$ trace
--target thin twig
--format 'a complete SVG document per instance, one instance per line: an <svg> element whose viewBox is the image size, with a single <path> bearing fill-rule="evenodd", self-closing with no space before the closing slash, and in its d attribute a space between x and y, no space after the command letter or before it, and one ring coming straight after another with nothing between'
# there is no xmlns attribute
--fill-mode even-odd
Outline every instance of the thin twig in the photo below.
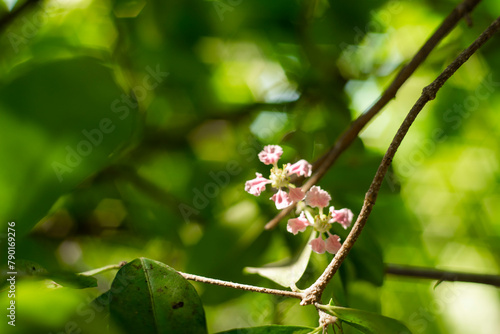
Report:
<svg viewBox="0 0 500 334"><path fill-rule="evenodd" d="M301 299L303 298L303 293L283 290L272 289L243 284L224 281L186 273L178 272L180 274L186 279L189 280L216 285L237 289L262 293L271 294L279 296L290 297Z"/></svg>
<svg viewBox="0 0 500 334"><path fill-rule="evenodd" d="M476 283L486 284L498 287L500 287L500 275L479 274L460 272L440 270L429 268L406 266L391 264L387 264L385 270L386 274L397 276L403 276L419 278L435 279L439 281L454 281Z"/></svg>
<svg viewBox="0 0 500 334"><path fill-rule="evenodd" d="M442 23L439 27L420 49L406 66L402 68L396 77L375 103L366 111L355 120L345 132L340 135L330 150L316 161L313 167L314 173L302 187L304 192L317 183L325 174L342 153L348 148L368 122L391 100L395 97L398 90L414 72L430 53L449 32L454 28L461 18L469 14L481 0L465 0L455 8ZM294 210L295 204L281 211L271 220L266 224L265 229L273 229L281 220Z"/></svg>
<svg viewBox="0 0 500 334"><path fill-rule="evenodd" d="M119 264L109 265L99 268L79 273L81 275L87 276L91 276L105 272L110 270L114 270L122 268L123 266L127 264L127 262L125 261L121 261Z"/></svg>
<svg viewBox="0 0 500 334"><path fill-rule="evenodd" d="M344 260L357 239L361 233L371 212L374 205L384 177L395 154L403 139L407 133L411 125L419 113L427 103L429 101L434 99L438 91L449 78L488 40L500 29L500 16L465 50L428 86L424 88L420 97L411 109L400 127L383 158L367 193L360 213L357 220L348 236L340 249L323 273L316 281L313 285L306 290L306 295L300 304L307 305L320 301L321 295L326 286Z"/></svg>

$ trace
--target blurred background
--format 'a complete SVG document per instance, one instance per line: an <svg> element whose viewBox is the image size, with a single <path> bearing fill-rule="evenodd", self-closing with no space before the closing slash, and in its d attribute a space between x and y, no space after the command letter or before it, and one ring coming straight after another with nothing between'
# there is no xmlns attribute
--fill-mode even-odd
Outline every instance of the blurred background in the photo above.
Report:
<svg viewBox="0 0 500 334"><path fill-rule="evenodd" d="M36 1L7 21L25 2L0 0L0 221L3 255L8 221L16 221L16 256L50 270L80 272L143 256L160 261L178 270L219 279L277 288L270 280L242 273L245 266L258 266L299 254L308 236L286 233L286 219L275 230L265 231L264 226L277 212L268 192L257 198L244 192L244 183L258 172L267 175L269 170L256 156L265 144L279 144L284 148L283 163L305 159L312 162L324 154L351 122L370 106L459 1L430 1L224 0L220 1L76 0ZM341 305L378 312L402 321L415 333L497 333L500 326L500 296L497 288L477 284L449 283L384 275L384 262L478 273L500 273L499 179L500 38L495 36L446 83L437 96L422 112L399 149L364 232L323 298L335 298ZM361 134L318 184L332 194L332 204L359 213L366 192L387 147L407 112L427 85L500 14L500 1L483 0L471 14L472 27L462 21L436 48L385 109ZM85 312L88 302L108 290L115 272L98 275L98 287L87 289L49 289L40 281L19 278L17 285L17 331L1 321L2 333L62 333L70 320L99 334L103 323L93 322ZM193 283L204 302L209 332L268 324L317 325L317 314L313 307L302 307L294 300ZM314 254L299 287L304 289L318 277L333 256ZM9 302L5 291L0 293L2 308ZM346 231L335 231L345 240Z"/></svg>

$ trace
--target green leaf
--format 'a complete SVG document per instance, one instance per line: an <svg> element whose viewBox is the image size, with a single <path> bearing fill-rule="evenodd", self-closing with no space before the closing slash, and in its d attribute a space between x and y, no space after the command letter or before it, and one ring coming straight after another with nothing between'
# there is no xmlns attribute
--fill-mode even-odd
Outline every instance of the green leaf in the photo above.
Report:
<svg viewBox="0 0 500 334"><path fill-rule="evenodd" d="M309 242L316 237L316 232L312 232L308 241L302 252L296 260L291 262L289 261L285 264L276 263L267 265L266 267L248 267L244 268L244 272L258 274L271 280L285 287L295 288L295 284L299 281L306 269L309 261L312 249Z"/></svg>
<svg viewBox="0 0 500 334"><path fill-rule="evenodd" d="M67 271L49 271L36 262L29 260L19 259L16 263L16 270L17 274L16 277L21 278L32 277L42 279L48 279L52 280L58 284L65 287L81 289L84 288L97 287L97 278ZM7 276L7 271L3 270L2 273L2 277ZM4 278L1 282L5 282Z"/></svg>
<svg viewBox="0 0 500 334"><path fill-rule="evenodd" d="M374 313L361 310L329 305L323 305L319 308L333 315L356 328L363 333L372 334L378 334L382 333L387 334L411 334L410 330L402 323L397 320Z"/></svg>
<svg viewBox="0 0 500 334"><path fill-rule="evenodd" d="M16 262L16 269L17 275L18 277L23 276L43 276L47 275L47 270L39 264L35 262L30 260L18 259Z"/></svg>
<svg viewBox="0 0 500 334"><path fill-rule="evenodd" d="M110 312L114 321L122 327L126 333L170 333L203 334L207 333L204 310L200 298L192 285L173 269L162 263L144 258L140 258L132 261L119 270L112 284L110 291Z"/></svg>
<svg viewBox="0 0 500 334"><path fill-rule="evenodd" d="M15 269L16 273L16 280L21 280L25 278L39 277L44 278L47 276L47 270L37 263L33 261L21 259L17 259ZM0 273L0 291L3 291L5 286L9 285L9 281L6 280L12 275L8 272L12 272L12 270L8 269L7 264L3 264L1 267L2 269Z"/></svg>
<svg viewBox="0 0 500 334"><path fill-rule="evenodd" d="M246 328L242 328L216 333L217 334L305 334L310 333L316 329L309 327L291 326L287 326L269 325L271 326L266 326Z"/></svg>
<svg viewBox="0 0 500 334"><path fill-rule="evenodd" d="M62 271L60 272L49 272L46 276L54 281L60 285L67 287L80 289L87 288L96 287L98 286L96 277L82 275L69 272Z"/></svg>

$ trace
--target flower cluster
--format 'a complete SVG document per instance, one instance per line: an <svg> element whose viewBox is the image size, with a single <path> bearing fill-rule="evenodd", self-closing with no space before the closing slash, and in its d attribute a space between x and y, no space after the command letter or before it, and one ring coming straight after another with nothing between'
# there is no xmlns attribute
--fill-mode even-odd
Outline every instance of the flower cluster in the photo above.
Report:
<svg viewBox="0 0 500 334"><path fill-rule="evenodd" d="M290 176L294 174L301 176L310 177L312 170L312 166L305 160L300 160L294 164L285 164L282 168L278 168L277 163L283 152L282 147L275 145L267 145L258 156L261 162L268 165L273 165L270 171L269 179L264 178L261 173L256 173L256 178L252 180L247 181L245 185L245 190L252 195L259 196L265 189L267 184L278 190L270 199L274 201L277 209L284 209L296 202L304 203L299 206L302 210L298 218L288 219L287 230L295 235L299 232L305 231L308 226L312 226L315 231L319 232L319 236L311 241L311 246L314 251L321 254L326 251L333 254L337 253L341 246L340 237L336 235L332 235L329 231L333 223L338 223L346 229L350 226L353 218L353 214L350 209L345 208L337 210L332 206L329 207L328 215L324 213L324 208L328 207L331 198L329 194L318 186L312 186L306 194L290 182ZM313 209L317 209L316 213ZM322 238L326 235L326 239Z"/></svg>
<svg viewBox="0 0 500 334"><path fill-rule="evenodd" d="M277 193L270 198L275 202L277 209L282 209L286 208L294 203L304 199L305 195L300 188L296 188L290 181L291 175L295 174L299 176L304 176L309 177L311 174L312 166L305 160L301 160L292 165L288 164L282 166L284 167L279 169L277 163L283 152L282 147L275 145L267 145L258 156L261 162L268 165L274 165L271 169L269 179L264 178L261 173L256 173L256 178L245 183L245 191L258 197L265 188L267 184L271 184L272 187L278 189ZM288 193L281 189L288 188Z"/></svg>

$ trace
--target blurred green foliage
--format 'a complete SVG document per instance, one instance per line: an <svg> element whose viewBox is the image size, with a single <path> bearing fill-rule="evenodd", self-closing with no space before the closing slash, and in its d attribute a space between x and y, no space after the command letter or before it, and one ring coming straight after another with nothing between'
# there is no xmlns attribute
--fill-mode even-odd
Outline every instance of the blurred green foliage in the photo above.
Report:
<svg viewBox="0 0 500 334"><path fill-rule="evenodd" d="M285 220L271 232L262 228L277 212L267 195L256 198L243 191L244 181L268 170L256 157L265 144L280 144L284 149L283 162L293 162L302 158L312 162L324 153L353 120L371 104L459 1L364 0L360 1L168 0L133 1L43 0L24 11L0 32L0 230L5 237L8 221L16 221L17 258L36 262L48 270L80 272L141 257L156 259L178 270L226 280L277 288L275 284L256 275L244 275L243 267L256 267L299 254L307 236L287 234ZM500 50L496 36L458 71L420 115L398 152L364 232L325 294L343 306L378 312L403 322L415 333L492 333L499 329L500 295L494 288L444 282L434 289L434 282L383 276L383 262L496 274L500 268L499 167ZM422 89L500 13L497 0L485 0L471 13L472 27L461 22L402 88L393 102L374 120L321 181L320 186L332 193L332 205L358 211L382 156L402 120ZM45 281L19 278L16 298L19 333L57 333L90 326L97 334L104 325L98 317L92 318L89 303L109 289L115 272L98 275L98 287L84 290L48 287ZM313 307L302 307L294 300L193 283L204 303L209 333L235 328L275 324L317 327L317 313ZM305 275L296 286L306 288L322 272L332 256L313 254ZM23 1L0 1L0 17L9 15L8 3L20 7ZM12 330L3 319L0 325L2 334ZM0 292L0 305L8 303L6 291ZM335 231L345 240L346 231ZM357 333L346 326L345 333Z"/></svg>

